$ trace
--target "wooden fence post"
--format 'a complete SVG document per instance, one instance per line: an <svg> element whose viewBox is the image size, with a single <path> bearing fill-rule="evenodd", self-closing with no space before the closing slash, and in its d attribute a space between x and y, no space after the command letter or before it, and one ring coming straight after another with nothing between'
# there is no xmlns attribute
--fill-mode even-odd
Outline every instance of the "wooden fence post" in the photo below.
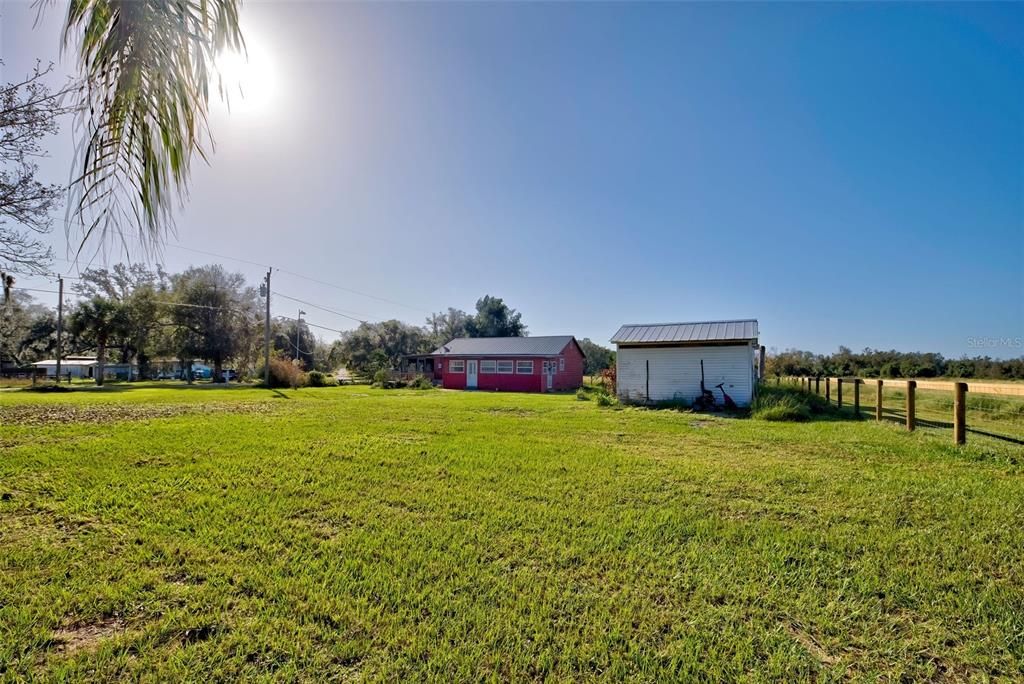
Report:
<svg viewBox="0 0 1024 684"><path fill-rule="evenodd" d="M875 413L876 421L881 422L883 418L883 381L879 378L876 382L876 402Z"/></svg>
<svg viewBox="0 0 1024 684"><path fill-rule="evenodd" d="M906 413L906 426L908 431L912 431L916 428L915 403L916 405L915 397L916 381L912 380L907 380Z"/></svg>
<svg viewBox="0 0 1024 684"><path fill-rule="evenodd" d="M825 377L825 397L826 403L830 403L830 390L831 382L829 377Z"/></svg>
<svg viewBox="0 0 1024 684"><path fill-rule="evenodd" d="M815 394L820 396L820 376L816 376L815 379Z"/></svg>
<svg viewBox="0 0 1024 684"><path fill-rule="evenodd" d="M953 421L954 429L954 444L961 445L966 443L966 401L967 383L957 381L954 385L954 417Z"/></svg>
<svg viewBox="0 0 1024 684"><path fill-rule="evenodd" d="M860 417L860 386L862 381L859 379L854 379L854 412L855 416Z"/></svg>
<svg viewBox="0 0 1024 684"><path fill-rule="evenodd" d="M837 408L840 409L842 408L842 398L843 378L837 378L837 394L836 392L837 400Z"/></svg>

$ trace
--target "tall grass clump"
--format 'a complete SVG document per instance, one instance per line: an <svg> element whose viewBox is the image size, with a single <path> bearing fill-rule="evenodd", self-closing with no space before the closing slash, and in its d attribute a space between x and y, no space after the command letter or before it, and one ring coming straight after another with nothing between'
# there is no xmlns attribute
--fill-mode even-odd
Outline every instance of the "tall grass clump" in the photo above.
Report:
<svg viewBox="0 0 1024 684"><path fill-rule="evenodd" d="M771 421L799 422L810 420L813 414L820 413L826 410L814 398L792 387L763 385L758 388L758 393L751 407L751 416L757 419Z"/></svg>

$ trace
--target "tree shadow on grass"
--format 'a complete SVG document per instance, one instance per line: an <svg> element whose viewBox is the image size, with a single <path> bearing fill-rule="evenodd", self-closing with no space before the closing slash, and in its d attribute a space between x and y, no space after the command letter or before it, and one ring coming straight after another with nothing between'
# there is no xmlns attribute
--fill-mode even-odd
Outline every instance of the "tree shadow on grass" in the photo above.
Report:
<svg viewBox="0 0 1024 684"><path fill-rule="evenodd" d="M69 393L73 392L98 393L121 393L139 390L163 389L205 391L231 391L262 388L262 385L233 383L214 383L206 382L189 384L184 382L175 382L171 383L147 381L133 382L116 382L106 382L102 385L91 384L56 384L52 383L21 388L21 391L37 393Z"/></svg>

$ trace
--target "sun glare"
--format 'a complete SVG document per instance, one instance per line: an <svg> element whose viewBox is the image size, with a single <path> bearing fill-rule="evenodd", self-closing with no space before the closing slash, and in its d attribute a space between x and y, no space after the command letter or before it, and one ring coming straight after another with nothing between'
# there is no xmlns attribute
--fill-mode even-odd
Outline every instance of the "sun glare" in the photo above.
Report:
<svg viewBox="0 0 1024 684"><path fill-rule="evenodd" d="M246 52L226 51L220 54L216 61L216 67L229 109L231 113L253 114L266 112L273 106L277 89L276 74L273 61L264 46L255 35L246 34Z"/></svg>

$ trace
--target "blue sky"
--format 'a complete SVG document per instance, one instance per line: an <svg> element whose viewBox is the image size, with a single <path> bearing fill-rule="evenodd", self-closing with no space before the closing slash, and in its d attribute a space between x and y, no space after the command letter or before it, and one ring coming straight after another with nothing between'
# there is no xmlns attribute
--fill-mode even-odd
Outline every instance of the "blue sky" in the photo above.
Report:
<svg viewBox="0 0 1024 684"><path fill-rule="evenodd" d="M570 333L604 343L621 323L757 317L766 346L831 351L840 345L1015 357L1024 351L1011 346L972 347L972 339L1024 337L1024 4L393 4L246 4L242 19L265 91L253 106L216 107L211 122L218 147L209 167L196 164L190 201L178 213L178 233L172 242L288 269L374 295L375 299L279 274L274 289L333 308L420 323L428 312L454 306L470 310L481 294L496 294L521 311L533 334ZM27 2L0 5L6 80L37 58L58 60L59 2L33 30L35 11ZM68 178L74 132L67 124L43 169L57 181ZM169 246L161 257L169 270L213 260ZM351 321L322 312L308 319L346 329ZM257 282L260 267L223 261ZM61 257L67 252L61 229L52 238ZM275 312L293 315L291 302L277 300Z"/></svg>

